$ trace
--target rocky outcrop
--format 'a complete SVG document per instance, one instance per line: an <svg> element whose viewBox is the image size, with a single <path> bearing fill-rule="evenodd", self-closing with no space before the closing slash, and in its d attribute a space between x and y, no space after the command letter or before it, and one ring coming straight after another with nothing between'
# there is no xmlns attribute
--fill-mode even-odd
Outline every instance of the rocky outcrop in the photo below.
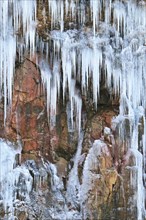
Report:
<svg viewBox="0 0 146 220"><path fill-rule="evenodd" d="M1 102L1 127L0 132L2 137L9 140L13 142L21 142L22 146L22 160L26 160L31 159L38 160L42 156L50 161L58 161L60 157L68 160L72 157L76 150L76 144L78 139L77 134L69 134L68 130L66 110L62 104L58 113L55 127L50 126L46 109L46 94L41 79L41 75L38 67L33 61L33 59L25 58L24 61L17 66L15 76L13 90L13 94L12 105L9 111L5 127L4 128L3 113L3 105Z"/></svg>
<svg viewBox="0 0 146 220"><path fill-rule="evenodd" d="M124 78L127 74L125 57L130 53L133 69L138 67L134 65L134 57L132 53L139 54L137 41L143 43L143 39L135 38L133 43L130 35L130 44L126 55L128 40L122 42L123 30L122 23L128 14L124 14L120 23L115 1L110 10L107 4L103 1L99 15L100 24L95 24L98 36L93 37L92 18L93 9L89 10L88 0L84 6L77 1L71 12L64 11L65 4L60 5L64 14L64 23L65 37L58 32L53 32L52 27L59 31L62 23L55 20L53 25L48 9L48 1L37 1L37 14L36 41L42 42L36 46L39 52L30 55L25 55L22 60L17 57L14 79L12 102L7 114L7 118L4 123L4 115L3 96L0 105L0 137L22 147L21 160L19 154L16 154L16 162L14 167L25 167L30 181L30 191L26 192L25 176L22 171L14 188L15 200L14 214L21 220L27 220L66 219L66 212L71 219L116 220L132 220L144 218L142 211L144 202L140 200L142 182L137 181L143 181L142 172L142 155L146 155L143 146L145 117L139 116L138 109L129 114L128 109L131 104L125 104L126 102L142 103L140 98L143 88L139 91L139 99L133 101L133 84L124 91L129 94L129 100L121 104L124 109L123 118L116 117L119 113L119 101L120 87L128 85L122 82L130 79ZM52 71L55 59L59 60L57 70L59 72L60 94L57 93L56 124L52 127L50 116L47 110L47 89L42 77L38 62L47 55L49 59L49 67L53 85L55 72ZM81 134L76 127L69 129L71 119L78 125L77 108L82 99L81 119ZM9 209L0 203L0 218L5 219L9 213ZM72 119L67 111L68 101L76 102L75 109L70 105L72 111ZM86 53L82 47L88 47L88 53L89 63L82 69ZM113 24L108 28L101 25L106 19L105 10L110 18L107 22ZM70 189L72 173L76 181L75 187ZM99 87L92 81L97 80L95 75L99 72ZM72 48L71 44L78 44L78 40L81 47L81 52L76 46ZM86 20L82 23L83 16L78 16L86 11ZM77 16L73 16L74 7L77 7ZM24 30L19 27L18 39ZM62 45L65 40L71 38L67 45ZM133 10L128 4L126 10ZM97 45L91 41L100 40ZM83 142L79 145L81 138L83 133ZM55 12L60 12L59 5ZM93 64L91 55L95 56ZM124 68L124 75L121 74L122 68ZM62 97L63 91L65 90L65 97ZM138 142L137 148L132 146ZM97 60L99 66L95 69ZM112 64L115 72L112 74ZM132 140L133 135L137 140ZM90 48L94 49L90 54ZM70 93L70 87L74 87ZM69 192L73 198L69 198ZM62 52L67 48L66 53ZM28 198L24 195L28 193ZM77 99L73 100L74 95ZM115 82L113 78L116 73L115 78Z"/></svg>
<svg viewBox="0 0 146 220"><path fill-rule="evenodd" d="M106 95L105 100L102 92L102 100L99 104L97 112L91 107L90 109L89 103L84 102L84 106L83 111L86 118L83 125L84 131L84 135L82 151L82 162L79 163L78 170L81 184L83 188L83 194L86 199L82 201L86 216L90 219L112 219L117 219L117 216L123 216L123 219L133 219L137 212L134 206L130 213L129 211L131 203L129 198L134 198L136 189L129 185L130 176L134 172L132 167L134 166L134 155L131 153L128 160L128 164L124 163L124 158L126 158L127 148L122 149L122 143L118 135L118 131L111 132L110 129L112 126L112 119L117 113L118 102L116 104L109 103L107 107ZM65 190L71 163L70 160L73 156L76 150L77 144L77 134L68 132L67 117L65 109L61 103L62 107L58 112L56 125L53 129L49 124L46 109L46 103L45 90L42 83L39 69L33 61L27 58L25 58L23 62L17 67L14 82L12 106L8 116L4 130L4 132L1 131L1 136L15 142L21 141L22 147L22 161L33 160L37 163L41 160L41 157L45 158L51 162L55 162L59 178L63 181ZM49 192L49 179L39 188L39 192L44 194L39 198L46 200L43 206L43 210L47 206L46 204L51 200L46 197ZM18 213L19 218L25 218L29 215L22 208L22 212ZM100 139L99 143L95 140ZM88 182L88 186L86 186L86 181ZM1 109L1 117L3 112ZM38 200L36 204L40 204ZM53 194L51 196L53 199Z"/></svg>
<svg viewBox="0 0 146 220"><path fill-rule="evenodd" d="M75 131L69 132L68 128L66 111L61 101L57 115L56 126L52 128L49 124L46 109L46 101L45 90L42 83L39 68L32 60L25 58L23 62L16 69L13 92L12 106L7 119L5 127L1 127L0 133L2 137L13 142L21 142L22 146L22 162L27 164L27 161L35 161L38 178L29 165L26 165L33 180L32 191L30 194L31 204L28 208L26 204L23 206L16 205L16 212L19 219L27 219L28 217L32 219L39 219L40 211L36 212L32 210L37 208L41 205L43 219L47 219L46 215L52 215L46 210L51 208L54 202L56 203L55 207L61 211L67 202L64 199L67 188L67 181L69 177L69 173L73 165L71 160L76 151L78 138L78 133ZM78 166L78 173L81 186L82 189L80 193L82 198L80 205L85 219L99 219L106 220L110 219L117 220L117 218L127 220L135 219L137 215L137 204L135 200L137 190L131 182L131 176L138 176L138 170L135 170L136 160L136 156L134 152L128 150L127 146L129 138L129 123L127 119L122 123L126 129L125 138L120 137L120 126L113 127L112 119L118 114L118 102L115 103L109 102L107 106L106 97L104 101L104 93L102 93L102 103L99 99L98 111L95 111L91 102L91 109L88 102L84 101L83 110L84 120L83 124L84 135L81 154ZM43 160L55 163L59 180L62 184L61 188L57 189L61 196L60 202L58 203L58 196L55 197L52 186L52 171L46 169L42 163L40 158L44 158ZM143 130L141 122L140 131L139 141L141 141ZM75 208L68 203L68 209L72 212ZM3 121L3 106L1 103L1 121ZM39 185L39 178L43 179L41 185ZM79 213L79 206L76 211ZM135 201L134 205L131 200Z"/></svg>
<svg viewBox="0 0 146 220"><path fill-rule="evenodd" d="M119 153L117 156L116 151L116 145L115 139L111 132L109 128L105 128L103 136L98 140L94 141L93 146L90 148L88 153L84 162L81 180L82 182L82 199L83 211L85 218L90 219L99 219L108 220L112 219L116 220L117 218L126 220L135 219L137 215L137 201L136 203L137 188L130 180L133 175L133 182L135 178L138 179L138 169L134 166L136 166L136 155L133 151L124 153L126 154ZM119 142L118 148L120 148L120 144Z"/></svg>
<svg viewBox="0 0 146 220"><path fill-rule="evenodd" d="M13 141L17 141L18 138L21 142L23 147L23 151L24 158L35 158L39 157L39 152L41 152L43 156L51 160L50 132L48 127L47 114L45 108L45 98L43 93L43 89L41 81L41 78L39 70L33 62L29 59L25 58L22 64L17 67L15 75L13 91L13 96L12 105L5 129L5 134L7 138Z"/></svg>

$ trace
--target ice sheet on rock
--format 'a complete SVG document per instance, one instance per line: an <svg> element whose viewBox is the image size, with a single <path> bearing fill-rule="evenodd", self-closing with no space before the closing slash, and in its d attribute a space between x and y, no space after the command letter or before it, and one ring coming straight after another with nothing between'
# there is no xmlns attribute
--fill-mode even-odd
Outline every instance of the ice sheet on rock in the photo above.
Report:
<svg viewBox="0 0 146 220"><path fill-rule="evenodd" d="M67 194L66 192L67 201L71 203L72 206L78 207L80 203L80 188L81 186L79 180L78 171L78 167L81 154L82 148L83 137L83 133L81 132L79 136L78 144L77 149L77 151L73 160L74 164L73 167L70 172L68 181L67 186Z"/></svg>
<svg viewBox="0 0 146 220"><path fill-rule="evenodd" d="M17 155L21 153L21 149L9 143L4 142L1 138L0 143L0 194L1 202L2 202L4 206L4 210L6 214L8 219L13 219L14 217L14 204L16 199L22 198L26 200L27 201L29 201L29 194L32 188L32 178L28 170L23 166L15 166L16 162L15 160Z"/></svg>
<svg viewBox="0 0 146 220"><path fill-rule="evenodd" d="M81 202L84 215L85 220L86 218L86 207L84 207L85 201L87 201L89 194L89 193L93 186L95 180L99 178L100 178L100 174L96 173L93 172L97 170L100 163L98 159L98 155L99 157L103 152L108 156L110 155L109 152L107 145L103 142L99 140L95 140L92 147L90 149L85 161L83 169L83 176L81 188L80 193L80 200Z"/></svg>
<svg viewBox="0 0 146 220"><path fill-rule="evenodd" d="M123 139L127 131L123 128L126 118L130 124L130 135L128 148L133 149L136 155L138 174L138 208L138 218L140 219L144 208L140 198L143 187L141 172L143 167L145 167L145 151L146 139L145 116L146 102L144 94L146 93L146 19L146 9L144 1L137 2L136 0L123 1L117 0L113 1L109 0L94 1L92 0L88 1L68 0L63 1L59 0L48 0L49 12L51 19L52 30L48 35L52 45L46 43L36 35L36 5L37 1L17 0L8 1L2 0L0 3L0 14L2 15L0 19L0 40L2 43L0 45L0 98L4 97L4 116L6 120L7 105L11 104L12 96L13 75L15 66L16 50L19 53L20 61L26 50L30 50L30 55L37 49L45 58L39 62L43 84L47 94L47 110L51 126L55 126L55 121L57 110L57 104L60 96L63 96L64 105L67 105L68 125L70 132L78 128L79 134L81 129L82 105L82 95L88 97L89 91L92 95L92 99L96 109L100 95L100 89L101 79L104 78L106 88L111 96L120 97L120 114L114 121L115 126L119 123L120 133ZM142 117L143 119L144 132L141 144L143 158L141 158L139 143L138 144L139 124ZM64 26L67 19L79 25L79 30L65 30ZM74 188L78 181L76 175L77 169L76 164L71 172L75 175ZM94 26L86 28L86 24L88 24L88 19ZM58 25L58 19L60 28L59 32L55 30ZM13 163L13 152L9 159ZM52 168L52 175L56 176L54 168ZM92 155L88 154L85 165L87 166L87 159ZM84 12L88 12L86 18ZM80 152L80 144L77 151ZM45 11L43 11L44 16L45 18ZM55 179L51 181L59 181Z"/></svg>
<svg viewBox="0 0 146 220"><path fill-rule="evenodd" d="M145 206L144 208L145 194L145 189L143 185L143 169L142 154L137 150L134 149L132 150L135 156L136 162L135 172L136 174L132 180L132 183L130 184L136 184L137 189L136 194L137 208L138 212L137 219L139 220L143 219L145 212L144 214Z"/></svg>
<svg viewBox="0 0 146 220"><path fill-rule="evenodd" d="M59 190L63 189L63 185L62 181L57 174L57 169L55 165L47 161L46 163L42 157L42 160L45 170L49 172L51 176L51 188L54 193L57 192L59 192Z"/></svg>
<svg viewBox="0 0 146 220"><path fill-rule="evenodd" d="M135 166L132 167L131 183L130 184L134 187L135 191L135 201L133 202L137 203L137 219L143 219L145 214L144 199L145 201L145 189L143 183L143 178L145 171L145 163L144 165L145 157L145 114L144 110L142 106L140 106L136 109L132 108L132 103L128 100L124 100L124 96L122 101L121 104L124 110L122 110L120 115L113 119L113 130L117 129L116 126L118 127L120 140L124 142L128 141L128 152L131 152L135 159ZM139 130L139 126L143 126L144 132L141 139L141 144L139 144L139 136L140 132ZM143 125L141 124L144 123Z"/></svg>

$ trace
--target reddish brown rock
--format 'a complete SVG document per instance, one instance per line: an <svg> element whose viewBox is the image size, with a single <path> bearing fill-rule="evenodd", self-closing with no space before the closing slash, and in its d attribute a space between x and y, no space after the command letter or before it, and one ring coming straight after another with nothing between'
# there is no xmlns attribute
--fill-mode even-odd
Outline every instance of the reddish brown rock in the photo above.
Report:
<svg viewBox="0 0 146 220"><path fill-rule="evenodd" d="M10 110L8 114L5 129L4 127L0 128L0 132L1 136L11 141L15 142L19 139L22 144L22 156L28 154L42 155L51 161L57 161L59 156L69 160L75 152L77 145L77 135L73 134L71 137L68 133L67 118L65 110L60 106L61 112L57 108L56 125L55 127L50 126L46 110L46 95L44 92L45 90L42 85L40 72L35 63L34 64L35 57L33 57L30 60L26 58L22 64L20 64L16 70L13 89L13 94L12 105ZM2 108L2 123L3 125L3 105Z"/></svg>
<svg viewBox="0 0 146 220"><path fill-rule="evenodd" d="M107 127L111 127L113 116L114 118L117 114L117 112L113 110L110 110L110 112L107 108L107 110L103 112L102 116L104 117L104 121L105 121Z"/></svg>
<svg viewBox="0 0 146 220"><path fill-rule="evenodd" d="M28 59L25 59L23 64L20 65L16 70L14 84L13 95L12 106L11 111L7 119L5 131L5 136L10 140L17 141L18 136L22 143L23 154L30 152L37 152L48 158L52 158L52 152L50 142L50 133L48 123L46 108L46 104L45 102L46 98L43 92L40 73L38 69L34 63Z"/></svg>
<svg viewBox="0 0 146 220"><path fill-rule="evenodd" d="M23 139L23 144L24 142L23 148L23 152L37 151L38 149L38 145L36 141L32 140Z"/></svg>

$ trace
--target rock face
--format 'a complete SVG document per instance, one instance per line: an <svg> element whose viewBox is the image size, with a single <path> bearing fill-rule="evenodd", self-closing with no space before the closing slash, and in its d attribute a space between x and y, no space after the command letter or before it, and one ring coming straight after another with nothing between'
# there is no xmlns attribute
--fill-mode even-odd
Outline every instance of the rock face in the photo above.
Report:
<svg viewBox="0 0 146 220"><path fill-rule="evenodd" d="M54 200L61 211L66 203L62 197L59 205L57 201L58 197L55 198L52 190L51 173L44 168L45 174L41 174L43 165L41 162L42 157L47 160L56 164L57 169L57 173L62 183L63 195L67 189L67 182L69 172L72 165L71 159L76 151L78 136L74 131L70 133L68 131L67 117L66 112L60 101L61 110L57 114L57 122L54 128L50 127L47 116L45 90L42 83L39 68L32 60L25 58L23 62L16 69L14 84L12 106L7 119L5 128L1 128L1 137L16 142L20 141L22 145L22 163L32 160L35 161L40 178L44 178L43 183L39 186L35 176L32 172L29 164L29 171L34 180L33 190L29 197L32 198L31 206L28 209L28 206L16 208L16 212L19 219L27 219L28 217L32 219L39 219L40 211L34 213L33 208L38 209L40 202L43 212L43 220L48 218L44 216L50 215L50 219L52 219L51 214L44 210L52 207ZM106 99L103 92L102 99L102 103L99 105L97 113L89 107L89 103L84 102L84 106L83 110L86 119L83 124L84 134L81 156L81 161L78 165L78 173L82 189L80 193L82 197L81 204L83 212L81 218L90 219L100 219L105 220L110 219L117 220L117 218L125 220L135 219L137 215L137 209L136 205L131 208L131 199L135 200L135 193L137 189L133 187L130 182L130 175L136 175L134 169L136 157L133 151L129 152L119 135L119 128L112 129L112 120L116 115L118 111L118 103L111 103L107 106ZM1 104L1 119L3 122L3 107ZM128 120L125 124L128 133ZM33 212L34 217L30 213ZM68 208L71 210L75 208Z"/></svg>
<svg viewBox="0 0 146 220"><path fill-rule="evenodd" d="M12 106L7 119L5 127L1 127L1 137L5 138L12 142L20 142L22 146L22 163L25 163L29 160L33 160L38 164L37 166L43 167L43 165L39 165L42 157L47 160L56 164L58 175L63 182L65 191L66 190L66 186L71 163L70 159L71 159L76 151L78 139L78 135L76 131L68 132L67 116L66 111L62 104L61 110L58 112L56 125L53 129L49 124L46 109L46 100L45 91L41 79L41 75L38 67L32 60L25 58L22 63L20 63L16 69L14 82ZM104 127L107 126L111 127L111 123L112 117L116 115L116 106L113 108L111 104L108 109L103 105L99 106L98 112L90 111L89 104L88 106L85 101L84 108L84 114L87 116L83 126L85 130L82 151L82 155L89 155L88 153L94 140L99 139L104 135ZM103 195L99 205L107 203L108 197L112 192L112 185L114 185L117 180L117 170L112 168L113 164L113 160L112 155L108 156L106 154L101 156L100 160L101 165L100 169L103 176L102 182L107 181L107 189L104 189L106 195ZM45 200L42 209L48 208L52 204L52 200L47 197L51 186L48 181L52 181L49 176L41 186L39 186L40 200ZM93 187L92 192L89 193L89 200L86 204L95 203L95 201L91 199L101 182L93 178ZM21 209L17 209L17 214L20 219L25 219L30 215L31 209L26 208L27 212L26 213L21 206ZM34 186L34 192L31 196L35 197L33 199L32 208L35 202L39 206L40 201L36 201L37 199L35 194L36 186ZM82 170L82 163L78 169L81 181L83 183L82 176L83 168ZM1 104L1 120L3 124L3 107ZM92 209L99 211L99 208L94 206ZM29 170L34 180L35 173L32 175L30 167ZM53 191L51 197L54 199ZM93 167L93 173L96 172ZM41 177L40 170L38 172ZM33 216L37 216L36 212ZM85 110L89 108L89 111ZM86 159L86 156L83 158ZM36 184L38 184L36 180Z"/></svg>
<svg viewBox="0 0 146 220"><path fill-rule="evenodd" d="M51 159L51 155L50 134L48 126L47 118L47 114L45 108L45 99L42 86L39 70L33 62L26 58L22 64L16 69L14 84L12 106L11 111L7 120L5 131L7 137L11 140L16 141L18 138L22 142L24 158L27 154L30 158L34 156L34 157L39 155L39 151L41 151L42 155Z"/></svg>
<svg viewBox="0 0 146 220"><path fill-rule="evenodd" d="M137 216L137 204L131 206L132 200L134 201L136 197L136 193L137 189L129 182L130 176L138 176L137 170L135 171L136 159L134 153L128 152L124 155L120 154L116 155L116 148L114 136L111 133L109 128L105 128L105 132L102 139L95 141L89 151L85 160L83 168L82 185L82 197L83 211L85 216L90 219L112 219L116 220L117 218L126 220L135 219L135 216Z"/></svg>
<svg viewBox="0 0 146 220"><path fill-rule="evenodd" d="M12 100L11 104L7 110L7 117L4 122L4 106L7 101L7 97L0 93L0 138L13 143L12 150L13 162L7 153L3 153L4 163L0 154L0 164L5 164L7 160L11 162L10 174L14 174L14 178L8 180L7 174L2 183L0 178L0 220L11 220L14 216L21 220L63 220L67 219L72 220L88 219L99 220L145 220L144 193L145 192L143 171L145 159L145 111L140 105L145 105L145 99L141 98L145 88L145 67L143 63L145 53L144 42L145 35L142 31L138 35L134 32L129 36L131 29L136 29L135 24L143 25L140 11L144 2L140 1L142 6L138 7L138 1L131 2L125 1L113 1L108 5L106 1L95 0L95 5L88 1L76 1L75 5L72 0L60 1L36 1L37 5L31 12L36 14L36 20L25 11L24 16L18 19L22 20L23 25L18 25L17 42L18 51L16 56ZM132 13L130 19L133 19L137 7L139 12L130 27L127 13ZM25 37L25 24L30 23L30 29ZM7 198L6 188L10 189L10 202ZM9 80L5 79L2 84L8 84ZM20 45L28 51L19 50ZM135 83L140 77L140 86ZM123 10L121 15L119 11L120 6ZM140 75L136 76L135 68ZM137 97L135 97L135 90L137 90ZM8 88L4 85L4 91ZM0 147L6 146L0 143ZM5 205L1 201L5 199ZM56 123L53 122L56 116ZM134 74L135 78L131 80Z"/></svg>
<svg viewBox="0 0 146 220"><path fill-rule="evenodd" d="M16 69L14 84L12 106L9 114L7 120L5 128L3 126L0 133L2 133L1 137L7 138L9 140L14 142L21 141L22 146L22 159L33 159L37 160L40 155L46 158L50 161L57 161L58 157L62 156L65 158L71 158L76 149L76 144L77 140L74 140L78 137L72 138L73 142L70 141L71 138L68 133L67 122L67 118L66 113L63 106L57 117L57 124L53 128L49 126L48 118L46 108L46 102L45 89L43 86L39 69L35 63L31 59L25 58L23 62ZM3 108L1 111L1 119L3 125Z"/></svg>
<svg viewBox="0 0 146 220"><path fill-rule="evenodd" d="M40 161L40 156L56 163L58 174L62 180L66 181L68 176L70 160L75 152L77 144L77 135L69 134L67 126L67 116L65 111L58 112L56 128L50 128L47 117L45 93L41 79L40 73L35 63L26 58L17 68L15 76L13 94L12 108L7 121L3 136L14 142L21 141L22 145L22 161L31 160ZM88 105L88 109L85 102L84 113L86 116L86 122L84 122L84 130L85 128L82 152L84 159L84 161L79 165L78 170L83 189L83 191L90 190L82 193L86 199L83 203L84 210L91 210L89 211L85 211L89 219L112 219L117 219L117 216L123 216L124 219L131 219L133 215L129 211L127 215L128 196L134 195L134 189L130 189L127 184L131 172L129 168L126 166L120 175L118 167L119 165L117 161L122 153L119 152L117 160L115 159L116 155L116 150L113 141L114 137L111 133L110 128L106 131L105 127L111 127L112 118L116 115L117 107L112 105L105 107L106 102L103 97L102 103L99 107L97 112L91 111ZM49 208L53 200L46 197L49 192L49 188L48 181L38 188L41 195L39 195L40 200L44 200L43 210L47 207L47 203L50 201ZM17 210L19 219L26 219L30 211L25 212L22 207L22 211ZM90 165L88 165L88 173L84 174L88 160L90 161ZM93 144L93 141L101 138L104 142L99 142ZM86 179L87 177L90 188L86 187ZM35 197L34 202L39 203ZM38 216L35 212L33 216ZM99 145L99 148L95 145ZM64 186L66 188L66 182Z"/></svg>

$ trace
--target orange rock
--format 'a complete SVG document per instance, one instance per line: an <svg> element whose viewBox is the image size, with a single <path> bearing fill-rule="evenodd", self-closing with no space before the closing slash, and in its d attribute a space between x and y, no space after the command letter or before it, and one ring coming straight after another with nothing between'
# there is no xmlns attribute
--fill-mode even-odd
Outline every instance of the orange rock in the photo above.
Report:
<svg viewBox="0 0 146 220"><path fill-rule="evenodd" d="M38 150L38 145L36 141L32 140L29 140L25 139L24 138L23 143L24 141L23 152L26 152Z"/></svg>
<svg viewBox="0 0 146 220"><path fill-rule="evenodd" d="M115 115L116 117L116 113L115 112L111 110L112 111L106 111L102 114L105 119L105 121L108 127L111 127L112 119Z"/></svg>

